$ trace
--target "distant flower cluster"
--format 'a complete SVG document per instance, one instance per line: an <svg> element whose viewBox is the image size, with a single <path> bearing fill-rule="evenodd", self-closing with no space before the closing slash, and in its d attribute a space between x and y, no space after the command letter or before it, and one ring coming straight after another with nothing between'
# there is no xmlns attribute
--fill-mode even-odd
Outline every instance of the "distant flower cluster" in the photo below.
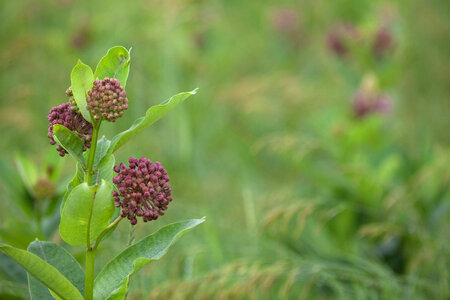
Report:
<svg viewBox="0 0 450 300"><path fill-rule="evenodd" d="M83 151L85 151L91 146L91 142L93 129L92 124L85 120L81 114L76 112L72 110L69 102L68 102L52 108L48 115L49 128L48 129L48 136L51 145L57 144L53 137L53 125L58 124L63 125L74 133L84 142ZM67 152L62 146L58 145L55 149L59 152L60 156L64 156Z"/></svg>
<svg viewBox="0 0 450 300"><path fill-rule="evenodd" d="M356 93L354 97L353 104L354 115L359 118L361 118L373 113L388 114L391 110L391 100L388 95L383 94L379 94L368 91L361 90Z"/></svg>
<svg viewBox="0 0 450 300"><path fill-rule="evenodd" d="M160 216L164 214L170 202L172 201L171 190L169 183L170 179L167 172L159 162L152 163L150 160L144 157L137 159L130 157L128 169L124 163L114 167L114 171L119 174L113 178L113 182L117 187L119 192L114 191L113 194L115 205L122 208L121 216L129 219L132 225L137 224L137 217L142 217L144 222L155 220Z"/></svg>
<svg viewBox="0 0 450 300"><path fill-rule="evenodd" d="M368 39L370 39L370 50L375 57L382 58L392 50L394 46L394 40L391 29L387 26L383 25L377 28L376 31L370 34L362 34L360 30L355 26L349 23L336 25L329 29L326 36L326 44L328 49L332 52L341 57L343 57L350 53L350 50L353 45L360 47Z"/></svg>
<svg viewBox="0 0 450 300"><path fill-rule="evenodd" d="M119 117L123 116L124 112L128 107L126 93L119 81L120 80L115 79L106 78L102 80L96 80L92 89L88 92L87 103L87 108L93 115L95 120L99 120L101 118L114 123Z"/></svg>
<svg viewBox="0 0 450 300"><path fill-rule="evenodd" d="M350 44L360 39L360 34L356 27L350 24L345 24L334 27L328 31L326 38L326 43L329 49L337 55L342 56L346 55L349 51Z"/></svg>

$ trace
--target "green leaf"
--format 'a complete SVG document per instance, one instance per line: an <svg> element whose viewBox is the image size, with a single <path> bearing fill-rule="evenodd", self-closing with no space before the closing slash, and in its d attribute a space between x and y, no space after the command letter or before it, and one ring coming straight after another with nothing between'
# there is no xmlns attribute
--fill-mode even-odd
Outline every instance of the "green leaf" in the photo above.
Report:
<svg viewBox="0 0 450 300"><path fill-rule="evenodd" d="M63 299L83 300L83 298L75 286L54 267L43 260L36 255L26 251L4 244L0 244L0 249L9 256L27 271L31 275L37 279Z"/></svg>
<svg viewBox="0 0 450 300"><path fill-rule="evenodd" d="M87 245L88 235L90 245L108 225L111 218L114 213L114 205L112 195L112 186L102 179L102 185L89 187L87 183L83 183L74 188L70 194L63 209L61 218L60 229L61 238L70 245L76 246Z"/></svg>
<svg viewBox="0 0 450 300"><path fill-rule="evenodd" d="M174 242L178 238L187 231L202 223L206 219L202 218L183 221L165 226L156 232L137 243L127 248L121 253L110 261L98 275L94 283L94 300L107 299L111 296L115 299L122 299L126 292L128 281L130 276L152 261L160 259Z"/></svg>
<svg viewBox="0 0 450 300"><path fill-rule="evenodd" d="M54 267L74 285L82 296L84 293L84 282L85 278L83 270L77 261L63 248L52 242L46 242L35 240L28 246L28 252L33 253ZM31 299L43 299L53 300L53 297L46 286L41 283L34 277L28 276L30 295Z"/></svg>
<svg viewBox="0 0 450 300"><path fill-rule="evenodd" d="M114 155L110 155L108 160L104 163L104 165L100 167L96 173L92 176L92 185L97 184L103 180L107 182L112 182L112 181L114 174L113 167L114 169L115 159Z"/></svg>
<svg viewBox="0 0 450 300"><path fill-rule="evenodd" d="M105 155L106 154L111 143L112 142L103 136L102 138L98 140L97 145L94 161L94 168L95 170L98 166L101 160Z"/></svg>
<svg viewBox="0 0 450 300"><path fill-rule="evenodd" d="M7 198L21 209L28 217L34 217L33 205L33 201L28 191L28 189L16 170L15 168L14 168L2 158L0 158L0 186L3 192L4 198Z"/></svg>
<svg viewBox="0 0 450 300"><path fill-rule="evenodd" d="M63 210L63 209L71 192L73 189L84 181L84 173L83 168L79 165L81 164L77 163L76 172L74 176L71 181L67 184L66 192L61 203L60 210L61 215Z"/></svg>
<svg viewBox="0 0 450 300"><path fill-rule="evenodd" d="M78 60L78 62L73 69L71 73L71 85L74 98L81 113L86 120L90 122L91 121L89 112L86 108L87 104L86 99L87 92L92 89L94 78L93 72L91 68L80 61L82 60Z"/></svg>
<svg viewBox="0 0 450 300"><path fill-rule="evenodd" d="M32 195L34 194L34 190L33 188L37 181L39 176L37 168L33 162L28 158L16 152L15 157L15 162L21 178L29 193Z"/></svg>
<svg viewBox="0 0 450 300"><path fill-rule="evenodd" d="M125 88L129 72L130 64L130 52L125 48L121 46L116 46L109 49L106 55L102 57L98 64L96 68L95 74L95 78L104 79L105 77L112 78L117 78L120 82L123 88Z"/></svg>
<svg viewBox="0 0 450 300"><path fill-rule="evenodd" d="M84 143L77 135L67 128L62 125L56 124L53 127L53 134L54 138L64 149L84 166L86 165L86 161L83 155L83 149Z"/></svg>
<svg viewBox="0 0 450 300"><path fill-rule="evenodd" d="M28 294L27 285L24 283L17 282L6 280L0 280L0 299L6 299L10 300L17 299L19 300L28 298Z"/></svg>
<svg viewBox="0 0 450 300"><path fill-rule="evenodd" d="M148 109L145 116L137 119L131 127L125 131L115 136L112 141L109 147L107 152L103 158L100 164L101 165L105 163L107 159L107 157L119 148L129 140L136 135L142 131L147 127L151 125L160 119L170 111L189 97L196 94L198 89L192 90L194 91L180 93L174 96L158 105L153 106Z"/></svg>

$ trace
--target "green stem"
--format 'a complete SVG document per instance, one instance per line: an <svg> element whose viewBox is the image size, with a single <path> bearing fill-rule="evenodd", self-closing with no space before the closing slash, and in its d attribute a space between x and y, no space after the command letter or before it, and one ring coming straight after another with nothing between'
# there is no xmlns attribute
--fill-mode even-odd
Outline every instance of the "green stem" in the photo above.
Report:
<svg viewBox="0 0 450 300"><path fill-rule="evenodd" d="M91 147L89 151L89 154L87 164L87 169L85 178L85 182L87 182L90 186L92 182L92 172L97 144L98 137L101 121L99 121L93 123L93 131L91 143Z"/></svg>
<svg viewBox="0 0 450 300"><path fill-rule="evenodd" d="M95 250L91 248L87 248L86 254L86 258L85 289L85 300L91 300L93 299L94 277L95 255Z"/></svg>
<svg viewBox="0 0 450 300"><path fill-rule="evenodd" d="M90 229L90 223L88 226L87 244L86 247L86 259L85 282L85 300L93 300L94 277L95 255L95 249L91 248L89 235ZM93 122L93 131L91 143L91 147L89 151L86 174L85 175L85 182L90 186L92 183L93 167L94 163L98 137L101 121ZM94 119L91 113L91 119L94 120Z"/></svg>

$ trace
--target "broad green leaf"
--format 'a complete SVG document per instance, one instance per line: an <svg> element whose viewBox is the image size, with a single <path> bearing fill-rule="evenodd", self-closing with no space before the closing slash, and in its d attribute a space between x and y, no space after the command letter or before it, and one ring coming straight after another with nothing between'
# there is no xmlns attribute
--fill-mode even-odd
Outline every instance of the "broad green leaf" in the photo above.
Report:
<svg viewBox="0 0 450 300"><path fill-rule="evenodd" d="M100 167L97 171L92 177L92 185L97 184L104 180L107 182L112 182L112 181L114 174L113 167L114 169L115 159L114 155L110 155L108 160L106 161L104 165Z"/></svg>
<svg viewBox="0 0 450 300"><path fill-rule="evenodd" d="M83 168L79 165L81 164L77 163L76 172L74 176L67 186L66 192L61 203L60 210L61 215L63 210L63 209L66 202L70 194L73 189L84 181L84 173Z"/></svg>
<svg viewBox="0 0 450 300"><path fill-rule="evenodd" d="M76 246L87 245L88 233L90 245L108 225L111 218L114 213L114 205L112 195L112 185L103 180L101 185L89 187L87 183L82 183L73 189L68 198L62 212L60 227L60 234L62 239L71 245Z"/></svg>
<svg viewBox="0 0 450 300"><path fill-rule="evenodd" d="M133 137L142 131L147 127L151 125L160 119L170 111L189 97L196 94L198 89L192 90L194 91L180 93L174 96L158 105L150 107L147 111L145 116L137 119L131 127L125 131L115 136L112 140L107 152L103 158L100 164L101 165L105 163L109 155L111 154Z"/></svg>
<svg viewBox="0 0 450 300"><path fill-rule="evenodd" d="M35 240L29 246L27 251L36 255L54 267L74 285L82 296L84 293L84 282L85 278L83 270L77 261L62 247L52 242L46 242ZM36 299L43 300L53 300L53 297L46 286L44 285L35 278L31 276L28 276L30 296L32 300Z"/></svg>
<svg viewBox="0 0 450 300"><path fill-rule="evenodd" d="M106 138L104 136L98 140L97 145L94 161L94 169L96 169L99 164L101 160L105 155L106 154L111 143L111 141Z"/></svg>
<svg viewBox="0 0 450 300"><path fill-rule="evenodd" d="M33 276L63 299L74 300L84 300L77 288L54 267L43 260L34 254L5 244L0 244L0 249L9 256L27 271L29 274Z"/></svg>
<svg viewBox="0 0 450 300"><path fill-rule="evenodd" d="M96 68L95 74L95 78L104 79L105 77L112 78L117 78L120 82L124 89L125 88L129 72L130 64L130 52L125 48L121 46L116 46L109 49L106 55L102 57L98 64Z"/></svg>
<svg viewBox="0 0 450 300"><path fill-rule="evenodd" d="M33 162L28 158L16 152L15 157L15 162L21 178L29 193L32 195L34 194L34 190L33 188L37 181L39 176L37 168Z"/></svg>
<svg viewBox="0 0 450 300"><path fill-rule="evenodd" d="M4 299L13 300L15 299L20 300L27 299L28 297L28 291L26 283L22 283L13 281L5 280L0 280L0 299Z"/></svg>
<svg viewBox="0 0 450 300"><path fill-rule="evenodd" d="M59 178L63 169L65 161L64 159L60 159L58 152L53 149L49 147L45 154L43 163L40 170L41 174L46 174L51 182L55 183L59 183Z"/></svg>
<svg viewBox="0 0 450 300"><path fill-rule="evenodd" d="M148 236L139 242L127 248L121 253L110 261L98 275L94 283L94 299L99 300L107 299L112 296L115 299L122 299L125 295L128 283L129 277L133 274L152 261L160 259L174 242L178 238L187 231L202 223L206 219L202 218L183 221L165 226L153 234Z"/></svg>
<svg viewBox="0 0 450 300"><path fill-rule="evenodd" d="M86 161L83 155L83 149L84 143L77 135L67 128L62 125L57 124L53 126L53 135L55 140L71 155L84 166L86 165Z"/></svg>
<svg viewBox="0 0 450 300"><path fill-rule="evenodd" d="M28 189L18 173L13 167L2 158L0 158L0 188L2 189L4 198L7 198L16 205L29 217L33 217L34 213L33 208L33 201L29 194Z"/></svg>
<svg viewBox="0 0 450 300"><path fill-rule="evenodd" d="M74 98L81 113L86 120L90 122L91 121L89 112L86 108L87 104L86 99L87 92L92 89L94 77L92 70L90 67L82 63L79 59L78 62L73 69L71 73L71 85Z"/></svg>

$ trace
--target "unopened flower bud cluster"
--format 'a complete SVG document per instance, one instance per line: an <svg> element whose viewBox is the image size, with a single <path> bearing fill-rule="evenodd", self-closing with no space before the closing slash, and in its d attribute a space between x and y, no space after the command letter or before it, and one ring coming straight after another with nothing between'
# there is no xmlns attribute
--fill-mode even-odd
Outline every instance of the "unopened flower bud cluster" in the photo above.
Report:
<svg viewBox="0 0 450 300"><path fill-rule="evenodd" d="M128 169L124 163L114 167L114 171L119 174L113 178L113 182L117 187L119 192L114 191L113 195L116 207L122 207L121 216L129 219L132 225L137 224L137 217L142 217L144 222L155 220L160 216L164 215L169 203L172 199L170 186L168 182L170 179L167 172L159 162L152 163L150 160L144 157L137 159L130 157Z"/></svg>
<svg viewBox="0 0 450 300"><path fill-rule="evenodd" d="M53 125L58 124L63 125L74 133L84 142L83 151L85 151L91 146L91 142L93 129L92 124L85 120L81 114L76 112L72 110L69 102L68 102L52 108L48 115L49 128L48 129L48 136L51 145L57 144L53 137ZM59 145L56 148L61 157L68 153L64 148Z"/></svg>
<svg viewBox="0 0 450 300"><path fill-rule="evenodd" d="M116 79L105 78L105 79L95 81L92 89L88 92L87 103L87 108L92 114L95 120L99 120L102 118L110 122L114 122L123 115L125 110L128 108L126 93L118 80Z"/></svg>

